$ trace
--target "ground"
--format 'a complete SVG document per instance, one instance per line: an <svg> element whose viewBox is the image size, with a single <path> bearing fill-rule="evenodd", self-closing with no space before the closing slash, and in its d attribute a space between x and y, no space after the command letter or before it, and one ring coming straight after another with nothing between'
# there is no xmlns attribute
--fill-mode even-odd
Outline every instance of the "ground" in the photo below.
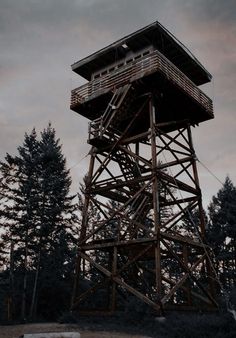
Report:
<svg viewBox="0 0 236 338"><path fill-rule="evenodd" d="M139 313L133 310L126 313L118 313L113 316L83 316L75 317L70 314L65 315L60 318L60 323L43 323L19 325L0 326L0 338L17 338L25 333L50 332L76 331L80 333L82 338L174 338L236 338L236 322L231 313L227 312L226 309L218 312L202 313L191 312L181 313L179 312L167 313L165 318L156 317L149 314Z"/></svg>
<svg viewBox="0 0 236 338"><path fill-rule="evenodd" d="M0 338L17 338L25 333L49 332L71 331L75 331L80 332L82 338L149 338L143 336L133 335L122 333L107 332L97 331L91 331L83 329L82 331L79 325L69 324L47 323L41 324L30 324L20 325L4 326L0 326Z"/></svg>

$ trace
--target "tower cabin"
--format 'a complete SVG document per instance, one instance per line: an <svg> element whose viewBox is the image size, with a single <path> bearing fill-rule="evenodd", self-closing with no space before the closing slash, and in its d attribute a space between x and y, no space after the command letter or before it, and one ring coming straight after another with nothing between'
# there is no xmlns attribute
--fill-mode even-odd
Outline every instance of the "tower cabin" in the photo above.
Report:
<svg viewBox="0 0 236 338"><path fill-rule="evenodd" d="M160 128L164 128L168 132L174 130L187 121L191 126L213 118L213 108L211 99L200 90L199 86L211 81L211 75L191 53L168 31L159 23L159 22L155 22L119 40L72 65L72 70L89 82L73 90L71 94L71 109L90 120L89 143L95 146L104 145L106 140L116 133L121 135L134 115L142 108L139 118L129 131L131 137L135 135L144 133L149 128L148 115L148 107L141 104L147 95L152 95L156 113L156 122Z"/></svg>

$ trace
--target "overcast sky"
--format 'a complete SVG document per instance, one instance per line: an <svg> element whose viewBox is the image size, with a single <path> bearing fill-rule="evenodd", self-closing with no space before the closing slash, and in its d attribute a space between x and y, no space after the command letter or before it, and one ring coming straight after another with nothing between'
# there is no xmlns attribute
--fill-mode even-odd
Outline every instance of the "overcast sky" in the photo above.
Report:
<svg viewBox="0 0 236 338"><path fill-rule="evenodd" d="M51 120L63 145L63 151L67 159L67 167L72 167L73 191L77 190L80 181L87 170L87 159L80 161L90 149L86 143L87 135L87 120L69 110L70 90L83 83L79 76L72 73L69 65L123 36L133 32L139 28L158 20L189 48L213 76L212 84L205 88L214 101L215 119L204 123L194 130L194 142L198 157L221 181L228 174L236 185L236 165L236 119L235 115L236 99L236 0L228 0L109 0L0 0L0 158L3 159L6 153L15 154L17 147L23 142L24 132L30 132L34 126L39 133ZM205 205L218 190L221 184L199 165L199 172Z"/></svg>

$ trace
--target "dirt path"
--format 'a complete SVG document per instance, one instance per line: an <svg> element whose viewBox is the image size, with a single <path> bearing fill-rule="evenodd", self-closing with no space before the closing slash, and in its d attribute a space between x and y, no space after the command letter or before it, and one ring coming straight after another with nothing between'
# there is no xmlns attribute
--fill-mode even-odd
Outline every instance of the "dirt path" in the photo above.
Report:
<svg viewBox="0 0 236 338"><path fill-rule="evenodd" d="M81 330L78 325L67 324L47 323L43 323L41 324L28 324L24 325L4 326L0 326L0 338L17 338L25 333L49 332L72 331L76 331L80 332L82 338L149 338L143 336L131 335L122 333L106 332L99 331L95 332L93 331Z"/></svg>

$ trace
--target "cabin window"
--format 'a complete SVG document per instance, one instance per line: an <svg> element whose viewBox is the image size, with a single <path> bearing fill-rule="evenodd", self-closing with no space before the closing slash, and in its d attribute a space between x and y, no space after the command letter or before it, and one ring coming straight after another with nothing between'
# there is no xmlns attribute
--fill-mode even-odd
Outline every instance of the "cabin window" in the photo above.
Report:
<svg viewBox="0 0 236 338"><path fill-rule="evenodd" d="M135 55L127 60L125 60L122 62L118 64L116 64L107 69L102 71L102 72L95 75L93 75L93 79L97 79L101 77L114 71L114 70L122 68L123 66L131 64L134 61L141 59L141 58L146 56L151 53L151 50L146 50L142 52L140 51L141 53L135 56Z"/></svg>
<svg viewBox="0 0 236 338"><path fill-rule="evenodd" d="M148 54L151 52L149 50L145 52L144 51L143 56L149 55Z"/></svg>

